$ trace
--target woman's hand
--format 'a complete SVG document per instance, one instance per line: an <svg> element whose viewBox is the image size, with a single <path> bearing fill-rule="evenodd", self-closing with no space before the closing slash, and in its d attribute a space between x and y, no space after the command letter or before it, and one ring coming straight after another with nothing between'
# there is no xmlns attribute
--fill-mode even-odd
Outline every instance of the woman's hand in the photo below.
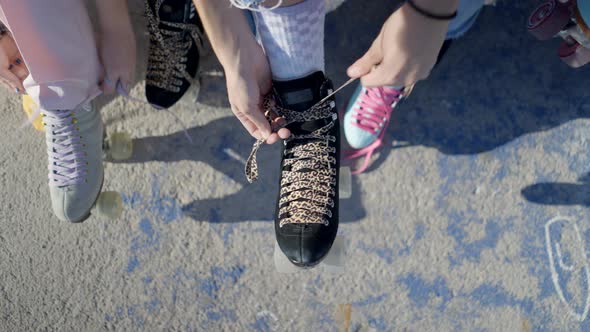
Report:
<svg viewBox="0 0 590 332"><path fill-rule="evenodd" d="M7 31L0 33L0 84L13 91L20 94L25 92L25 90L22 83L29 74L28 69L25 64L13 38L11 33Z"/></svg>
<svg viewBox="0 0 590 332"><path fill-rule="evenodd" d="M122 85L123 89L128 92L133 80L133 74L135 69L136 57L136 42L128 12L126 1L122 0L98 0L97 5L100 21L100 34L98 43L100 59L104 69L103 76L100 86L105 94L114 93L117 87L119 81Z"/></svg>
<svg viewBox="0 0 590 332"><path fill-rule="evenodd" d="M225 69L227 81L228 96L232 111L249 133L256 139L265 139L268 144L273 144L280 139L285 139L289 137L290 133L288 129L282 128L275 132L272 131L271 126L265 116L262 108L264 97L270 92L272 85L270 67L267 59L261 47L257 43L253 42L241 47L237 53L232 65L227 65ZM282 118L273 119L273 127L281 127L284 121Z"/></svg>
<svg viewBox="0 0 590 332"><path fill-rule="evenodd" d="M362 85L366 87L383 86L409 86L420 80L427 78L436 62L437 56L444 41L448 27L449 21L431 19L420 14L408 5L405 4L391 15L383 26L380 33L364 56L355 62L347 71L348 75L355 78L361 77ZM453 7L449 5L449 12L454 11Z"/></svg>

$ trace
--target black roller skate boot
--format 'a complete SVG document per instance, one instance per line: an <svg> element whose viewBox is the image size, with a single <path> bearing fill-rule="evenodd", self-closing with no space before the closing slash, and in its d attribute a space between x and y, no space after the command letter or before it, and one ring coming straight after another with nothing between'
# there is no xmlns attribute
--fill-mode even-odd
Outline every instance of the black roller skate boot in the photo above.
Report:
<svg viewBox="0 0 590 332"><path fill-rule="evenodd" d="M163 108L168 108L175 104L186 92L197 75L203 41L203 27L198 14L191 0L146 0L146 12L150 39L148 65L147 64L145 93L148 101Z"/></svg>
<svg viewBox="0 0 590 332"><path fill-rule="evenodd" d="M277 113L288 121L287 127L291 132L291 137L283 142L280 186L275 215L275 231L278 244L281 250L294 265L301 267L311 267L316 265L328 254L337 235L339 219L338 211L339 195L338 187L340 156L340 133L336 107L333 97L319 104L322 99L332 92L333 86L321 71L302 78L288 81L273 81Z"/></svg>

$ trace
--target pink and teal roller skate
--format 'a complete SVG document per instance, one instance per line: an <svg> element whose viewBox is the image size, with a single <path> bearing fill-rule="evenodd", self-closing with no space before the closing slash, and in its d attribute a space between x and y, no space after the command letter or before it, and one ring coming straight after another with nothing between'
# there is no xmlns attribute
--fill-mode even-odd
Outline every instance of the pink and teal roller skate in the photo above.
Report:
<svg viewBox="0 0 590 332"><path fill-rule="evenodd" d="M383 141L393 110L403 97L408 95L409 87L386 87L366 88L359 86L351 98L344 117L344 133L349 144L354 150L344 153L344 160L353 160L357 159L361 162L359 167L351 171L352 174L358 174L363 172L369 167L373 153L383 145ZM477 1L461 0L458 9L458 16L450 22L445 41L438 55L437 65L451 44L452 40L461 36L467 32L475 22L482 6L494 4L494 0Z"/></svg>
<svg viewBox="0 0 590 332"><path fill-rule="evenodd" d="M360 84L351 98L346 110L344 118L344 130L345 136L349 144L354 150L344 153L344 160L350 160L357 159L361 160L359 168L351 170L351 174L358 174L364 172L369 166L373 153L383 144L383 140L392 112L403 96L404 88L387 87L364 88Z"/></svg>
<svg viewBox="0 0 590 332"><path fill-rule="evenodd" d="M562 1L552 0L548 0L536 8L531 14L528 20L527 25L528 31L539 40L546 40L556 36L564 39L558 50L558 55L565 63L574 68L581 67L590 61L590 30L589 26L590 18L590 0L568 0Z"/></svg>

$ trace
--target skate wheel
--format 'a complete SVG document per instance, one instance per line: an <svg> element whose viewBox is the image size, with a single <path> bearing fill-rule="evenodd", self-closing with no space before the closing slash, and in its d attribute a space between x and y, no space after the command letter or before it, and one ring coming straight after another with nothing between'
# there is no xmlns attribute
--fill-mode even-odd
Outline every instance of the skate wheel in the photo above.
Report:
<svg viewBox="0 0 590 332"><path fill-rule="evenodd" d="M558 54L561 60L569 66L573 68L578 68L590 62L590 50L585 48L575 41L571 40L565 40L560 46L558 50Z"/></svg>
<svg viewBox="0 0 590 332"><path fill-rule="evenodd" d="M107 142L107 155L114 160L124 160L128 159L132 156L133 148L132 140L129 134L125 132L116 132L108 137Z"/></svg>
<svg viewBox="0 0 590 332"><path fill-rule="evenodd" d="M35 129L41 132L44 132L44 127L42 123L42 118L40 114L37 114L36 118L35 119L31 119L33 115L33 114L38 108L38 107L32 98L28 95L23 95L22 98L22 106L25 113L26 113L29 120L32 120L32 124Z"/></svg>
<svg viewBox="0 0 590 332"><path fill-rule="evenodd" d="M108 192L102 192L99 196L95 205L96 213L100 216L105 217L109 219L117 219L121 215L123 208L123 203L120 194L117 192L110 191Z"/></svg>
<svg viewBox="0 0 590 332"><path fill-rule="evenodd" d="M342 199L349 199L352 195L352 185L351 172L350 167L341 167L340 169L339 180L339 198Z"/></svg>
<svg viewBox="0 0 590 332"><path fill-rule="evenodd" d="M292 263L284 254L280 248L277 242L275 241L274 253L273 256L275 267L278 273L291 274L299 271L299 268Z"/></svg>
<svg viewBox="0 0 590 332"><path fill-rule="evenodd" d="M551 38L561 31L569 22L571 17L569 6L558 2L554 0L549 0L537 7L531 14L528 19L527 26L528 31L539 40L546 40Z"/></svg>
<svg viewBox="0 0 590 332"><path fill-rule="evenodd" d="M343 237L337 236L328 254L322 262L323 269L328 273L333 274L340 274L344 273L345 263L345 242Z"/></svg>
<svg viewBox="0 0 590 332"><path fill-rule="evenodd" d="M200 73L197 73L197 76L191 80L191 84L183 96L178 100L176 104L178 104L184 107L192 108L198 101L199 96L201 88L201 84Z"/></svg>
<svg viewBox="0 0 590 332"><path fill-rule="evenodd" d="M558 56L561 58L568 57L574 54L581 45L576 41L571 38L568 38L562 42L558 50Z"/></svg>

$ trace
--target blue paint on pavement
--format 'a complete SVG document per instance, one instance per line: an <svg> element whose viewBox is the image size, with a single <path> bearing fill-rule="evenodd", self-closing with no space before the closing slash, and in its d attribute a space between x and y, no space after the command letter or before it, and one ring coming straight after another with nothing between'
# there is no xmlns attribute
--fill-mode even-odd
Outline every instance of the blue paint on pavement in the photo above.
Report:
<svg viewBox="0 0 590 332"><path fill-rule="evenodd" d="M436 297L441 298L442 301L439 306L439 310L444 310L449 301L453 298L452 293L448 287L444 278L439 276L435 278L433 282L429 282L424 279L415 273L408 273L408 274L398 277L398 282L404 284L408 290L408 296L413 303L419 308L425 307L432 298Z"/></svg>
<svg viewBox="0 0 590 332"><path fill-rule="evenodd" d="M367 253L375 254L380 258L384 260L387 264L393 264L394 258L394 253L393 249L386 247L375 247L364 243L364 242L360 241L357 246L358 248L359 249Z"/></svg>
<svg viewBox="0 0 590 332"><path fill-rule="evenodd" d="M389 298L389 294L388 293L384 293L377 296L371 296L367 297L362 300L358 301L352 303L353 306L357 307L361 307L370 305L374 305L382 302L388 298Z"/></svg>

